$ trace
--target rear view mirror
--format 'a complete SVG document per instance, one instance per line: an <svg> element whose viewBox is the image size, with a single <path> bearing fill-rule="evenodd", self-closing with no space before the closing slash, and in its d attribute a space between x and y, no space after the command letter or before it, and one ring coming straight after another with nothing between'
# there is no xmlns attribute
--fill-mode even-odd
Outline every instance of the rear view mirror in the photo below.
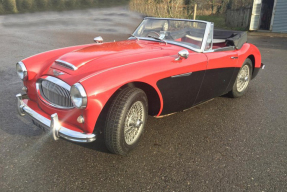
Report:
<svg viewBox="0 0 287 192"><path fill-rule="evenodd" d="M177 61L183 58L187 59L189 55L189 54L188 50L184 49L185 50L182 50L178 52L178 56L175 60Z"/></svg>

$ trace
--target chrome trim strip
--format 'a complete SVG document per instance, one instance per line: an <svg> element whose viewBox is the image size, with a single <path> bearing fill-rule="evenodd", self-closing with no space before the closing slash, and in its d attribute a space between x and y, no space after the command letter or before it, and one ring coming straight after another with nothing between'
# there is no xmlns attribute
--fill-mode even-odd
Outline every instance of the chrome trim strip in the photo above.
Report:
<svg viewBox="0 0 287 192"><path fill-rule="evenodd" d="M70 63L62 60L57 60L54 62L64 67L74 70L74 71L78 69L77 67Z"/></svg>
<svg viewBox="0 0 287 192"><path fill-rule="evenodd" d="M63 81L59 79L52 76L41 76L40 79L46 80L54 83L64 88L69 91L70 91L71 87L70 85Z"/></svg>
<svg viewBox="0 0 287 192"><path fill-rule="evenodd" d="M227 46L229 47L224 47L215 49L211 49L203 52L203 53L218 52L227 51L231 51L235 50L235 47L233 46Z"/></svg>
<svg viewBox="0 0 287 192"><path fill-rule="evenodd" d="M58 85L62 87L70 92L71 86L63 81L57 78L50 76L43 76L37 80L36 85L36 90L39 97L42 101L48 105L49 105L56 108L63 109L70 109L74 108L74 106L72 107L66 107L60 106L56 104L50 102L45 99L41 94L40 88L41 84L42 81L45 80L49 81Z"/></svg>
<svg viewBox="0 0 287 192"><path fill-rule="evenodd" d="M83 133L71 130L65 127L61 126L58 120L58 116L57 113L51 115L51 120L39 114L25 104L22 99L22 95L17 93L16 98L17 96L18 103L17 107L18 111L21 116L27 114L33 119L39 122L52 131L53 131L54 138L55 140L60 137L64 138L71 141L76 142L83 143L87 143L92 142L96 140L96 135L92 133Z"/></svg>
<svg viewBox="0 0 287 192"><path fill-rule="evenodd" d="M177 75L171 76L171 78L175 78L180 77L189 76L193 73L191 71L190 73L186 73Z"/></svg>
<svg viewBox="0 0 287 192"><path fill-rule="evenodd" d="M197 22L206 23L210 23L208 21L198 20L185 19L171 18L164 18L150 17L145 17L144 20L146 19L150 19L163 20L169 20L184 21L188 21Z"/></svg>

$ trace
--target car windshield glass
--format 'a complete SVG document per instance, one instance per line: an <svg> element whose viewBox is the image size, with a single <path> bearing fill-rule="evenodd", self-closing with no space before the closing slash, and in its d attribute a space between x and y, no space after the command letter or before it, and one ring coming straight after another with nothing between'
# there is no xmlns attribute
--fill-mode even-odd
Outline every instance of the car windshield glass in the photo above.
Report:
<svg viewBox="0 0 287 192"><path fill-rule="evenodd" d="M201 47L204 36L206 25L206 23L197 21L166 19L146 18L139 26L135 31L133 35L137 37L146 37L168 41L172 41L180 43L187 45L196 49L200 49Z"/></svg>

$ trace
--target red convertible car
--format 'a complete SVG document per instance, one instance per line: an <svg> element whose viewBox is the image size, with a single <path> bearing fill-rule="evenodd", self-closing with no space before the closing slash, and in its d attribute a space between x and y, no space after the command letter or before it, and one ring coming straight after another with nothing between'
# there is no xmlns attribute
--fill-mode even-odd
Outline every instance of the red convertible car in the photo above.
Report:
<svg viewBox="0 0 287 192"><path fill-rule="evenodd" d="M145 127L148 115L155 116L161 116L184 110L221 95L228 94L232 97L239 97L245 94L251 79L255 78L261 68L264 68L259 50L254 45L247 43L247 32L215 30L212 22L181 19L156 18L146 17L127 41L109 42L103 43L102 37L97 37L94 44L74 46L45 52L25 59L16 64L16 70L24 85L23 90L25 94L17 94L19 115L29 115L36 126L43 128L47 128L52 131L54 139L63 138L71 141L84 143L96 141L97 136L95 126L101 114L106 109L104 133L105 142L108 149L113 153L124 155L136 146Z"/></svg>

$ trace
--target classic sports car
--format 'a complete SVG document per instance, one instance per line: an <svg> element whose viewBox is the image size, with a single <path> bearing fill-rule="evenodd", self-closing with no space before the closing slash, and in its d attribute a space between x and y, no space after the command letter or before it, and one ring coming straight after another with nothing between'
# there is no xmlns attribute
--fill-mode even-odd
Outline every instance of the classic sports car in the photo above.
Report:
<svg viewBox="0 0 287 192"><path fill-rule="evenodd" d="M16 64L17 73L24 83L23 90L26 94L18 94L18 111L20 115L28 114L38 127L51 129L55 140L61 137L74 142L92 142L96 140L97 132L95 126L104 110L108 113L104 116L104 137L107 148L113 153L124 155L136 146L146 124L147 116L161 116L184 110L221 95L228 94L232 97L239 97L245 94L251 79L253 79L264 66L261 62L261 56L259 51L254 45L247 43L247 32L215 30L212 22L182 19L153 18L146 17L127 41L103 43L103 39L99 36L93 40L97 43L70 47L45 52L25 59Z"/></svg>

